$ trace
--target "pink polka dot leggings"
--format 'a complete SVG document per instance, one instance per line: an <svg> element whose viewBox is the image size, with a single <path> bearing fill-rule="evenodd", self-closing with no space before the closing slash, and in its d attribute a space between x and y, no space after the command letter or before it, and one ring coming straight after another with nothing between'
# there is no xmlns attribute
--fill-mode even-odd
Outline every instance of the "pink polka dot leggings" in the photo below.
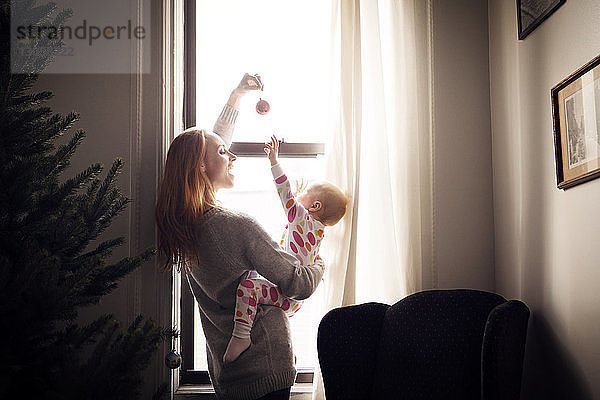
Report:
<svg viewBox="0 0 600 400"><path fill-rule="evenodd" d="M289 317L293 316L298 310L302 303L301 301L290 299L282 295L280 288L263 277L245 279L238 285L236 301L233 336L240 338L249 338L254 319L256 315L258 304L271 305L279 307L284 310Z"/></svg>

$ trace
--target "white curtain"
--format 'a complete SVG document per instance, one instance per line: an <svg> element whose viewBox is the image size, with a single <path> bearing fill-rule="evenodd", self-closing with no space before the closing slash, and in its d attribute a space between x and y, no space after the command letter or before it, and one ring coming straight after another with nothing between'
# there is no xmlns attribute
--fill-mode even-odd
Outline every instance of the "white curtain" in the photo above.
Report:
<svg viewBox="0 0 600 400"><path fill-rule="evenodd" d="M428 25L425 0L335 0L332 27L334 64L332 74L335 104L332 139L327 148L327 179L341 186L350 197L348 212L341 222L328 230L320 252L326 263L324 313L335 307L372 301L391 304L411 293L421 289L422 232L423 198L427 196L426 170L429 160L424 157L423 142L428 140L428 126L422 122L428 120L427 91L422 84L423 70L429 64L423 59L423 32ZM313 399L325 399L320 372L316 371Z"/></svg>

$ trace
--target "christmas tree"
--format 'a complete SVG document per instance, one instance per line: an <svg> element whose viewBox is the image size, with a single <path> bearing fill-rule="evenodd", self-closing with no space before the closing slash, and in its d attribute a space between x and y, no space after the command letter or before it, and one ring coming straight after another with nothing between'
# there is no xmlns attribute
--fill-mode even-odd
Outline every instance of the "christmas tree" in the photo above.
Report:
<svg viewBox="0 0 600 400"><path fill-rule="evenodd" d="M47 91L37 93L32 90L38 74L52 59L52 55L62 44L59 38L38 37L27 45L35 51L13 54L13 63L27 73L11 74L10 42L11 6L20 8L12 11L26 24L59 26L69 15L68 11L57 10L53 4L37 6L34 1L22 0L18 1L0 0L0 33L1 37L0 86L0 330L0 399L23 397L50 399L131 399L139 396L143 372L160 343L172 333L139 316L125 331L111 315L102 315L92 323L82 326L77 323L78 310L99 302L100 298L116 288L117 282L153 256L154 248L109 264L108 260L114 248L125 243L123 238L104 239L102 235L114 217L125 210L129 201L115 183L124 163L117 158L103 178L101 164L94 164L71 177L66 176L69 161L86 136L84 130L71 131L78 114L59 115L43 104L53 96ZM71 137L60 146L56 142L61 136Z"/></svg>

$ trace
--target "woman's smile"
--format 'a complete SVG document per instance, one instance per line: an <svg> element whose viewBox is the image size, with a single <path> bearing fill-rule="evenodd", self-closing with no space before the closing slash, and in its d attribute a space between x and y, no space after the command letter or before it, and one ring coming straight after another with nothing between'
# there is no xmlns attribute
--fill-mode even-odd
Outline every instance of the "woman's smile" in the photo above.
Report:
<svg viewBox="0 0 600 400"><path fill-rule="evenodd" d="M215 191L224 188L229 188L233 187L234 174L232 173L233 169L233 163L237 158L234 154L229 151L222 139L214 134L207 134L207 137L206 170L209 179L212 184Z"/></svg>

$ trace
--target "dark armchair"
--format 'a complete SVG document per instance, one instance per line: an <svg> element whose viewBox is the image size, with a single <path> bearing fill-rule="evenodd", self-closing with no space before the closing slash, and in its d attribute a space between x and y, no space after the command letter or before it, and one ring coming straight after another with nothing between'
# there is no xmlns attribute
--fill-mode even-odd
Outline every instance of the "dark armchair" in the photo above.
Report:
<svg viewBox="0 0 600 400"><path fill-rule="evenodd" d="M334 309L324 316L319 326L317 343L319 359L327 400L457 399L464 400L515 400L520 398L521 378L529 309L519 300L507 300L497 294L474 290L460 289L423 291L409 296L391 306L379 303L370 303Z"/></svg>

